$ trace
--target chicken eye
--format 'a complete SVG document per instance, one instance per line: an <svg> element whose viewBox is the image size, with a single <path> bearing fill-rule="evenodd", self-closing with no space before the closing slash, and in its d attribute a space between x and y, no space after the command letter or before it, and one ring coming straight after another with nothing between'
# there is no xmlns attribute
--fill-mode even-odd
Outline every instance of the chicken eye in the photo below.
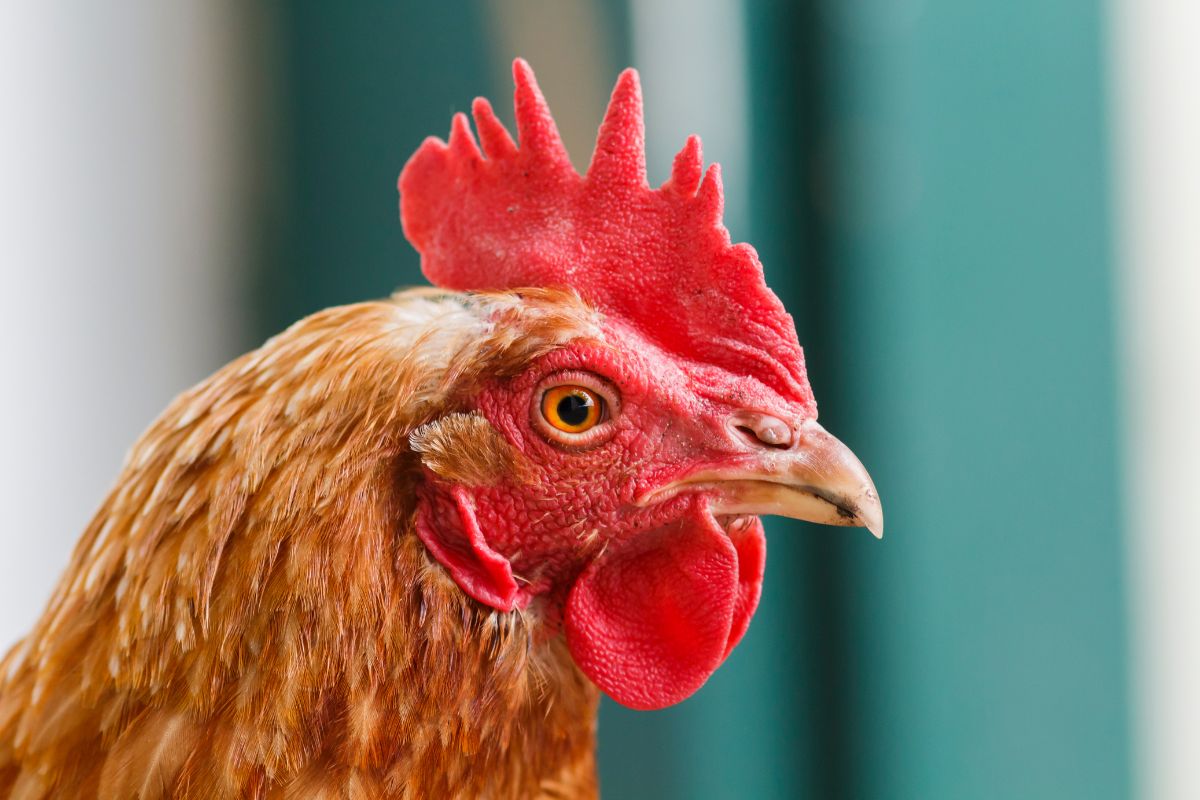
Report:
<svg viewBox="0 0 1200 800"><path fill-rule="evenodd" d="M576 385L560 385L546 390L541 399L541 415L553 428L566 433L582 433L593 428L602 420L605 409L604 400L600 395L588 388Z"/></svg>
<svg viewBox="0 0 1200 800"><path fill-rule="evenodd" d="M543 378L530 397L530 421L534 429L553 445L573 451L587 450L607 442L618 431L613 421L620 416L622 404L619 388L608 378L583 370L560 371Z"/></svg>

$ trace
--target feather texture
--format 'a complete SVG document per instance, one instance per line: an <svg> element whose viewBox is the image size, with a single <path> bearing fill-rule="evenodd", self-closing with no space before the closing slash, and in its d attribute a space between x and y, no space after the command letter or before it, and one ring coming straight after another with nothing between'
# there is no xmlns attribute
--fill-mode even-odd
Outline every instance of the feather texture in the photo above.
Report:
<svg viewBox="0 0 1200 800"><path fill-rule="evenodd" d="M455 411L482 380L516 373L532 359L571 339L597 335L592 312L572 294L548 290L465 294L417 289L380 302L330 309L309 317L179 397L135 445L114 488L83 535L59 586L35 629L0 662L0 798L371 798L591 796L595 793L593 754L596 690L575 667L560 636L543 634L536 608L506 614L481 606L461 592L412 534L413 495L420 459L408 442L416 429ZM492 465L510 457L491 440Z"/></svg>

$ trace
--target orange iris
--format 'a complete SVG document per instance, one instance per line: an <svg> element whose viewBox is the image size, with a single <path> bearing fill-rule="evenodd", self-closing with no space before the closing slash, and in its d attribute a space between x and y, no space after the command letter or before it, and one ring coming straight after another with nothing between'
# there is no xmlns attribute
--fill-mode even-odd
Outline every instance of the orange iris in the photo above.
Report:
<svg viewBox="0 0 1200 800"><path fill-rule="evenodd" d="M600 422L603 404L602 398L592 390L576 385L564 385L551 388L544 393L541 404L541 412L546 421L556 429L569 433L582 433L592 428Z"/></svg>

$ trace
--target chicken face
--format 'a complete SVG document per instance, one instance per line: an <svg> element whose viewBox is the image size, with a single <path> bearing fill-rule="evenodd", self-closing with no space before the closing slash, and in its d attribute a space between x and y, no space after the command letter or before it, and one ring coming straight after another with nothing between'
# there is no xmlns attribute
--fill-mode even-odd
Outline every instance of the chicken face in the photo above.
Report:
<svg viewBox="0 0 1200 800"><path fill-rule="evenodd" d="M666 706L694 693L743 636L760 595L766 548L759 513L774 513L833 524L866 526L881 534L882 514L871 480L852 454L818 426L808 405L791 402L751 375L736 376L704 365L686 363L619 324L604 329L603 338L578 341L549 353L515 378L491 383L476 399L473 410L482 423L449 447L464 451L511 447L501 479L473 486L434 477L426 488L417 532L467 593L503 611L533 603L552 626L562 625L575 661L594 682L624 705L645 709Z"/></svg>
<svg viewBox="0 0 1200 800"><path fill-rule="evenodd" d="M417 533L468 594L500 610L535 606L552 628L561 625L578 666L599 686L626 706L656 709L694 693L742 636L759 598L765 551L760 512L883 530L878 499L861 463L820 427L794 322L764 281L763 268L751 246L733 243L722 222L723 194L718 166L704 168L699 139L688 138L663 186L652 188L647 180L640 84L635 71L626 70L617 81L586 175L575 172L528 64L514 64L517 146L484 99L473 104L478 144L464 115L455 115L448 141L428 139L408 162L400 178L401 218L427 277L441 287L461 291L567 288L595 312L596 330L534 360L516 377L496 378L459 413L418 434L413 443L431 472L416 519Z"/></svg>

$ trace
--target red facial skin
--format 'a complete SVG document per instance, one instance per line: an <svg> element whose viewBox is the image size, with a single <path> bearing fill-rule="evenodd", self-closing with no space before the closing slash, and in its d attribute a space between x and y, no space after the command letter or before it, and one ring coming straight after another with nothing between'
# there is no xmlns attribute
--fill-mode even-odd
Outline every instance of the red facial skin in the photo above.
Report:
<svg viewBox="0 0 1200 800"><path fill-rule="evenodd" d="M647 180L641 93L636 71L628 70L617 80L586 175L576 173L528 64L514 62L516 142L483 99L473 103L478 143L464 114L455 116L448 141L426 140L406 165L400 179L402 222L431 283L458 291L568 286L605 318L603 342L565 347L514 380L489 386L475 406L531 466L529 480L485 487L448 487L431 475L416 528L426 545L469 595L504 612L536 601L549 626L563 626L573 657L588 676L616 700L639 709L663 707L694 693L741 637L758 599L765 547L759 522L727 534L708 511L710 498L697 490L650 507L638 503L648 493L698 469L752 465L763 447L734 430L730 415L757 411L794 426L817 415L793 321L766 284L754 248L732 242L721 221L723 198L719 168L704 165L698 138L690 138L674 160L669 180L656 189ZM615 387L621 406L604 440L582 450L552 444L531 422L539 388L555 370L592 372Z"/></svg>
<svg viewBox="0 0 1200 800"><path fill-rule="evenodd" d="M644 506L637 502L651 491L700 469L752 465L763 448L735 430L729 421L734 413L751 410L798 422L810 409L787 401L754 378L687 364L659 350L632 330L613 323L602 342L578 342L551 353L515 379L491 384L478 396L476 409L525 457L531 472L528 482L509 481L490 487L450 487L431 479L417 531L468 594L503 611L537 602L551 630L562 625L575 661L593 681L622 704L641 709L660 708L690 696L720 664L743 635L759 599L766 547L761 524L756 518L734 532L726 532L709 511L705 492L686 492L661 503ZM581 449L551 440L535 422L543 390L559 381L570 383L581 372L599 377L617 397L609 419L594 430L601 437Z"/></svg>

